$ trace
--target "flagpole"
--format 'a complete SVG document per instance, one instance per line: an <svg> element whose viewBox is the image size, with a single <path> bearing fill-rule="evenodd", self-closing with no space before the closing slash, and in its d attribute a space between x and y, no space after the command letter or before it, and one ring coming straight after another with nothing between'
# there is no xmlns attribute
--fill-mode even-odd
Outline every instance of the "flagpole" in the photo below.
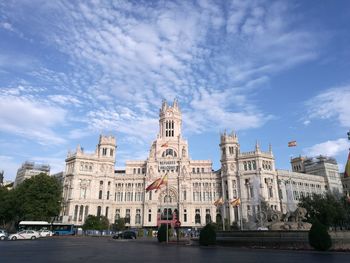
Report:
<svg viewBox="0 0 350 263"><path fill-rule="evenodd" d="M167 220L166 227L166 242L168 245L168 223L169 207L169 196L168 181L170 180L167 180L166 185L166 190L167 194L166 198L167 202L166 200L167 206L167 217L165 218L167 218L166 222Z"/></svg>
<svg viewBox="0 0 350 263"><path fill-rule="evenodd" d="M181 195L180 188L180 160L178 163L178 173L177 177L178 191L177 209L178 210L177 217L177 219L175 220L180 221L180 193ZM177 239L177 243L179 243L179 236L180 230L179 232L179 227L176 227L176 233Z"/></svg>
<svg viewBox="0 0 350 263"><path fill-rule="evenodd" d="M240 226L240 230L243 230L242 213L241 210L241 206L240 204L237 208L239 218Z"/></svg>
<svg viewBox="0 0 350 263"><path fill-rule="evenodd" d="M225 220L224 219L226 214L225 211L225 203L224 203L221 205L222 211L223 216L222 217L223 231L225 231Z"/></svg>

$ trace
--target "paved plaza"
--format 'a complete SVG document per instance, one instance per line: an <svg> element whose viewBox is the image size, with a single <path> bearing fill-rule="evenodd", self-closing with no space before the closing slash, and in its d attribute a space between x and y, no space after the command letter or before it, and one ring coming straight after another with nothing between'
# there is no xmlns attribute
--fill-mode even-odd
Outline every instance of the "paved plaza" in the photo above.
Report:
<svg viewBox="0 0 350 263"><path fill-rule="evenodd" d="M24 262L28 263L35 262L104 262L192 262L257 262L282 263L289 262L310 262L324 263L338 262L350 262L350 253L338 252L293 251L281 250L237 248L227 247L207 247L191 246L171 244L160 244L153 240L115 240L105 237L53 237L53 238L25 241L6 241L0 242L0 262L8 263L13 262Z"/></svg>

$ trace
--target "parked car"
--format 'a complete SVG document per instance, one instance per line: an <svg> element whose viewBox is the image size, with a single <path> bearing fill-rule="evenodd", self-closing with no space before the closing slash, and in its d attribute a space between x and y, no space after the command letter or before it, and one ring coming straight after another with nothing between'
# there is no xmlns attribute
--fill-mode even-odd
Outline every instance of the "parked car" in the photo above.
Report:
<svg viewBox="0 0 350 263"><path fill-rule="evenodd" d="M5 230L1 229L0 230L0 240L5 240L8 236L8 234Z"/></svg>
<svg viewBox="0 0 350 263"><path fill-rule="evenodd" d="M8 238L9 240L26 239L32 239L40 238L40 236L39 232L32 230L25 230L18 232L14 234L9 235Z"/></svg>
<svg viewBox="0 0 350 263"><path fill-rule="evenodd" d="M53 236L53 232L47 229L41 229L43 230L39 230L39 233L40 237L48 237Z"/></svg>
<svg viewBox="0 0 350 263"><path fill-rule="evenodd" d="M126 230L121 232L121 231L116 233L116 234L111 237L114 239L136 239L137 236L135 232L130 230Z"/></svg>

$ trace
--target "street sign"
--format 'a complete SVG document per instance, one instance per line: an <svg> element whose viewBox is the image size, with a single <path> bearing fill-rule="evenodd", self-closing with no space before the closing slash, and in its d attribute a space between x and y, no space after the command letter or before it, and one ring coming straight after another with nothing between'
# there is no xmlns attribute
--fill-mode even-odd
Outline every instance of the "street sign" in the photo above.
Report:
<svg viewBox="0 0 350 263"><path fill-rule="evenodd" d="M178 228L181 226L181 222L178 220L176 221L175 222L175 227Z"/></svg>

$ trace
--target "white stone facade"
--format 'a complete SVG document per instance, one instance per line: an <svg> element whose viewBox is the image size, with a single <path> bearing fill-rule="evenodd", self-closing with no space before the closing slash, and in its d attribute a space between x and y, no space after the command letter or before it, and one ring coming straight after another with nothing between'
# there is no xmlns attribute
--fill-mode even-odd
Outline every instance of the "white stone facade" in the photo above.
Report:
<svg viewBox="0 0 350 263"><path fill-rule="evenodd" d="M271 145L267 152L262 151L257 143L254 151L241 154L237 134L221 134L221 169L213 172L211 160L192 160L189 155L188 143L182 136L182 115L176 99L172 105L163 102L159 115L159 131L157 139L152 143L147 160L137 161L127 161L125 170L115 170L116 146L116 139L111 136L101 136L94 154L85 154L79 145L75 153L69 153L66 160L66 167L63 185L63 208L61 213L62 221L82 225L88 214L107 216L110 222L114 222L119 217L127 218L128 224L132 227L156 227L161 221L166 219L166 211L171 211L169 219L174 219L174 211L179 211L179 218L182 227L202 227L209 221L221 220L218 214L231 223L236 221L239 225L240 217L247 221L252 220L260 208L260 201L264 200L272 209L285 211L297 203L293 196L289 198L290 194L284 181L311 182L315 185L320 185L320 192L324 192L327 182L323 176L287 172L276 170ZM145 192L146 186L168 173L168 189L164 186L158 191ZM241 207L235 208L230 205L231 200L241 197ZM224 204L217 208L213 202L223 196Z"/></svg>
<svg viewBox="0 0 350 263"><path fill-rule="evenodd" d="M50 174L50 166L45 164L36 164L33 162L25 161L22 165L18 170L16 176L16 178L14 184L14 188L20 184L25 180L30 178L41 173L44 173L48 175Z"/></svg>

